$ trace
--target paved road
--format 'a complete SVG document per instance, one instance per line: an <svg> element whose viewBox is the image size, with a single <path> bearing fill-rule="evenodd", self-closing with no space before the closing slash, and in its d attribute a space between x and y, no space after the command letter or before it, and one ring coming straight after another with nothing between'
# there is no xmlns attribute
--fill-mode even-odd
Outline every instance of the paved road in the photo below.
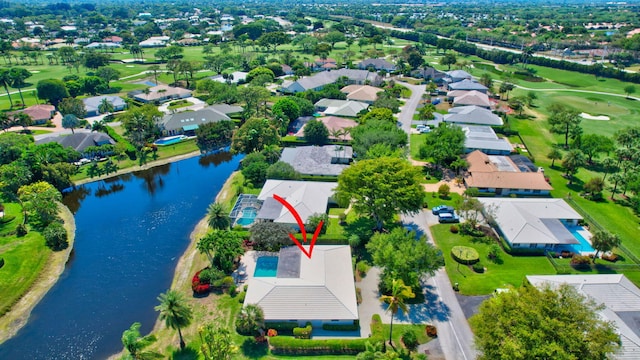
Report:
<svg viewBox="0 0 640 360"><path fill-rule="evenodd" d="M411 134L411 123L413 119L413 116L420 101L426 89L426 85L414 85L399 81L402 79L396 79L396 83L404 86L408 88L413 92L411 96L400 109L401 110L398 116L398 121L402 124L401 127L407 134Z"/></svg>
<svg viewBox="0 0 640 360"><path fill-rule="evenodd" d="M473 334L462 310L445 270L441 269L427 281L427 307L431 320L436 326L438 330L438 340L445 358L449 360L471 360L476 358L477 354L474 345ZM427 211L424 210L414 215L402 215L403 223L408 224L426 234L429 242L433 243L433 238L429 226L437 223L437 218Z"/></svg>

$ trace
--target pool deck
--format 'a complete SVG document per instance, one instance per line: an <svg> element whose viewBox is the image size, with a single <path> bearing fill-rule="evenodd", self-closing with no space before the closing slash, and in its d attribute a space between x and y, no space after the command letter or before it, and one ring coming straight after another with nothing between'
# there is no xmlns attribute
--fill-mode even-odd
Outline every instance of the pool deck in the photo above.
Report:
<svg viewBox="0 0 640 360"><path fill-rule="evenodd" d="M255 271L257 259L264 256L278 256L278 252L258 251L251 250L246 252L240 259L240 264L237 270L233 272L232 276L236 282L236 284L250 284L251 280L254 278L253 275Z"/></svg>

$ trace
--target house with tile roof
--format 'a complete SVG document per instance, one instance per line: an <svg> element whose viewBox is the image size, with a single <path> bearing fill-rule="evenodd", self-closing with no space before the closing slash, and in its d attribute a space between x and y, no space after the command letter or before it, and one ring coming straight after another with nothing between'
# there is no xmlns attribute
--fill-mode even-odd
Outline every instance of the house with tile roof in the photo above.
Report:
<svg viewBox="0 0 640 360"><path fill-rule="evenodd" d="M495 155L508 155L513 151L513 147L507 139L498 137L493 129L489 126L467 125L461 125L462 129L465 134L465 153L469 153L474 151L479 150L486 154Z"/></svg>
<svg viewBox="0 0 640 360"><path fill-rule="evenodd" d="M357 84L361 85L368 84L374 86L376 86L382 83L382 77L377 73L364 70L350 69L344 69L320 72L311 76L305 77L293 82L289 81L283 82L281 89L282 92L289 93L295 93L310 90L320 90L326 85L335 83L338 79L343 78L347 84Z"/></svg>
<svg viewBox="0 0 640 360"><path fill-rule="evenodd" d="M348 119L332 116L327 116L314 119L322 122L326 126L329 131L329 138L334 140L343 141L351 141L352 139L349 130L353 128L359 124L355 120ZM304 138L304 126L306 125L306 121L294 135L299 138ZM344 133L338 137L334 137L331 133L338 130Z"/></svg>
<svg viewBox="0 0 640 360"><path fill-rule="evenodd" d="M297 222L293 215L279 202L273 198L274 193L288 201L298 213L303 223L306 223L309 217L315 214L323 214L327 212L328 205L334 203L333 194L337 184L336 182L318 182L268 179L262 189L258 196L258 200L262 201L262 205L256 217L256 221L266 221L282 223L290 225L294 228L297 228Z"/></svg>
<svg viewBox="0 0 640 360"><path fill-rule="evenodd" d="M477 199L484 205L485 211L490 213L495 223L495 227L513 249L539 249L556 250L568 245L581 244L568 227L576 226L582 216L572 209L563 199L551 198L487 198L481 197Z"/></svg>
<svg viewBox="0 0 640 360"><path fill-rule="evenodd" d="M133 97L134 99L143 103L152 103L156 102L161 103L166 102L171 100L180 99L191 97L192 93L190 90L178 87L172 87L165 85L158 85L153 87L148 88L149 92L150 93L146 94L140 90L133 91L129 93L129 96Z"/></svg>
<svg viewBox="0 0 640 360"><path fill-rule="evenodd" d="M446 72L447 78L447 82L452 83L453 83L465 80L469 80L473 79L473 76L467 72L463 70L452 70Z"/></svg>
<svg viewBox="0 0 640 360"><path fill-rule="evenodd" d="M562 284L567 284L574 287L577 291L596 303L605 306L598 313L602 319L612 322L615 326L616 332L620 335L621 345L620 349L611 355L611 359L622 360L640 359L640 290L624 274L576 274L574 275L527 275L526 279L529 284L538 287L547 286L556 287Z"/></svg>
<svg viewBox="0 0 640 360"><path fill-rule="evenodd" d="M125 110L127 106L126 102L120 96L106 95L102 96L98 96L86 98L82 100L85 106L86 114L87 117L98 116L100 113L99 109L102 102L105 98L114 108L113 112L121 111Z"/></svg>
<svg viewBox="0 0 640 360"><path fill-rule="evenodd" d="M377 71L382 70L389 72L393 72L397 69L396 65L382 58L370 58L362 61L358 64L358 68L365 70L373 69Z"/></svg>
<svg viewBox="0 0 640 360"><path fill-rule="evenodd" d="M346 100L328 99L322 99L317 102L314 105L319 112L325 115L330 116L349 117L353 118L357 117L360 112L369 108L369 104L363 102L357 101Z"/></svg>
<svg viewBox="0 0 640 360"><path fill-rule="evenodd" d="M89 147L108 145L115 145L115 141L107 134L99 132L76 132L71 134L62 134L47 136L36 141L36 144L43 144L53 142L58 143L64 147L70 147L82 154Z"/></svg>
<svg viewBox="0 0 640 360"><path fill-rule="evenodd" d="M450 92L446 94L449 99L453 98L452 103L454 107L463 106L475 106L482 107L487 109L491 109L493 105L489 98L487 94L474 90L470 91L464 90L455 90L455 93Z"/></svg>
<svg viewBox="0 0 640 360"><path fill-rule="evenodd" d="M509 156L487 155L477 149L466 156L466 160L468 164L467 175L464 177L465 187L478 189L480 193L490 193L500 196L507 196L512 194L521 195L527 195L548 196L553 188L546 180L543 172L534 170L535 166L529 160L518 155L517 163Z"/></svg>
<svg viewBox="0 0 640 360"><path fill-rule="evenodd" d="M195 131L199 126L203 124L225 120L231 120L230 114L238 113L243 111L242 107L223 104L217 104L198 110L181 112L167 115L160 121L159 126L164 136L184 135L191 136L195 136Z"/></svg>
<svg viewBox="0 0 640 360"><path fill-rule="evenodd" d="M450 83L447 86L449 90L477 91L485 94L489 91L487 87L477 82L467 79L458 82Z"/></svg>
<svg viewBox="0 0 640 360"><path fill-rule="evenodd" d="M53 105L45 104L39 104L37 105L33 105L26 108L20 111L27 114L31 117L34 125L39 125L44 124L51 119L55 115L56 111L55 107Z"/></svg>
<svg viewBox="0 0 640 360"><path fill-rule="evenodd" d="M373 104L378 98L378 93L385 91L380 88L368 85L348 85L339 90L343 93L347 94L347 100L359 101L364 103Z"/></svg>
<svg viewBox="0 0 640 360"><path fill-rule="evenodd" d="M445 82L445 78L447 77L446 73L440 71L432 67L427 66L422 68L411 71L411 76L417 78L421 78L427 81L432 81L437 84L441 84Z"/></svg>
<svg viewBox="0 0 640 360"><path fill-rule="evenodd" d="M314 328L322 328L322 324L352 324L359 319L351 257L351 251L349 245L316 245L310 258L306 256L295 246L282 248L278 254L277 271L275 276L250 276L244 306L255 303L263 309L265 321L292 322L302 327L309 321ZM308 251L310 245L303 245Z"/></svg>
<svg viewBox="0 0 640 360"><path fill-rule="evenodd" d="M450 108L443 118L445 122L457 124L481 125L490 126L502 126L503 122L502 118L491 111L485 108L473 105L468 106L463 106Z"/></svg>
<svg viewBox="0 0 640 360"><path fill-rule="evenodd" d="M353 152L352 147L340 145L326 145L322 146L300 146L292 148L284 148L281 155L280 160L289 164L299 173L303 175L330 176L336 176L340 175L342 171L348 167L353 158Z"/></svg>

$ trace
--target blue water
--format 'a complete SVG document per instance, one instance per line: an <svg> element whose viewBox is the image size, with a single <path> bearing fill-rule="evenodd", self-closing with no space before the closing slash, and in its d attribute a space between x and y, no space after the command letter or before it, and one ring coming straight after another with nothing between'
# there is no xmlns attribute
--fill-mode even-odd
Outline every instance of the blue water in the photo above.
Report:
<svg viewBox="0 0 640 360"><path fill-rule="evenodd" d="M274 256L264 256L258 258L256 262L256 267L254 273L254 277L275 277L277 273L278 257Z"/></svg>
<svg viewBox="0 0 640 360"><path fill-rule="evenodd" d="M66 195L64 201L75 214L77 228L74 249L67 267L59 280L34 309L28 322L15 337L0 345L0 359L14 360L27 359L103 359L122 350L121 335L134 322L142 322L141 334L150 332L157 316L154 306L158 305L157 296L169 288L177 262L189 243L189 235L230 174L238 167L240 156L233 157L227 152L204 157L197 157L85 185Z"/></svg>
<svg viewBox="0 0 640 360"><path fill-rule="evenodd" d="M236 224L244 226L247 226L253 224L257 215L257 209L252 207L247 207L249 208L244 208L242 211L242 216L236 220Z"/></svg>
<svg viewBox="0 0 640 360"><path fill-rule="evenodd" d="M574 247L579 247L580 249L579 250L583 252L595 252L588 240L583 237L578 231L580 230L584 230L583 227L579 226L568 226L567 228L572 234L580 243L580 245L574 245Z"/></svg>
<svg viewBox="0 0 640 360"><path fill-rule="evenodd" d="M178 136L174 137L166 138L159 139L154 142L154 144L163 146L165 145L169 145L181 142L183 139L182 137Z"/></svg>

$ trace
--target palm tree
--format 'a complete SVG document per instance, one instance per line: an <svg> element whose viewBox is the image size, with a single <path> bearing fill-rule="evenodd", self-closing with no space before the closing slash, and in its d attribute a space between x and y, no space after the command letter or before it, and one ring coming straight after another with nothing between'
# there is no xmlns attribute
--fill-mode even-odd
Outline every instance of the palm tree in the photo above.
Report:
<svg viewBox="0 0 640 360"><path fill-rule="evenodd" d="M391 313L390 333L389 344L393 347L392 341L393 321L393 317L397 314L398 310L402 310L404 313L408 313L408 308L405 302L405 300L416 297L412 290L410 286L406 286L401 279L393 280L390 295L381 295L380 301L388 304L387 311Z"/></svg>
<svg viewBox="0 0 640 360"><path fill-rule="evenodd" d="M236 327L240 333L254 335L258 335L264 326L264 313L262 309L259 305L253 304L248 304L242 308L236 320Z"/></svg>
<svg viewBox="0 0 640 360"><path fill-rule="evenodd" d="M9 77L11 81L11 86L18 89L19 93L22 103L22 107L25 107L25 104L21 89L25 84L24 80L33 75L29 71L23 68L11 68L9 72Z"/></svg>
<svg viewBox="0 0 640 360"><path fill-rule="evenodd" d="M10 73L9 69L0 69L0 84L4 87L10 102L10 108L13 108L13 103L8 87L10 85L11 81Z"/></svg>
<svg viewBox="0 0 640 360"><path fill-rule="evenodd" d="M217 202L215 202L208 207L208 225L213 229L220 230L224 230L230 228L230 219L223 205Z"/></svg>
<svg viewBox="0 0 640 360"><path fill-rule="evenodd" d="M144 360L161 359L163 358L162 354L152 351L146 351L142 350L158 340L154 335L141 336L140 331L141 324L138 322L134 322L129 329L123 332L121 340L123 345L128 352L124 359Z"/></svg>
<svg viewBox="0 0 640 360"><path fill-rule="evenodd" d="M555 159L556 160L560 160L563 158L563 154L557 148L553 148L547 155L547 158L552 160L551 167L552 169L554 166Z"/></svg>
<svg viewBox="0 0 640 360"><path fill-rule="evenodd" d="M20 112L16 114L14 116L14 123L23 127L23 128L26 132L28 126L32 126L33 120L29 114L22 112Z"/></svg>
<svg viewBox="0 0 640 360"><path fill-rule="evenodd" d="M149 66L148 70L153 71L155 83L156 87L158 85L157 74L157 73L160 69L161 68L157 65L153 65Z"/></svg>
<svg viewBox="0 0 640 360"><path fill-rule="evenodd" d="M114 107L111 101L108 100L106 97L102 99L98 107L98 111L101 113L107 113L109 114L114 111Z"/></svg>
<svg viewBox="0 0 640 360"><path fill-rule="evenodd" d="M191 324L193 316L191 308L189 308L181 294L174 290L170 290L165 293L159 295L158 300L160 301L160 305L156 306L155 310L160 312L159 320L164 320L167 327L178 330L181 350L185 348L185 343L182 336L181 329Z"/></svg>

